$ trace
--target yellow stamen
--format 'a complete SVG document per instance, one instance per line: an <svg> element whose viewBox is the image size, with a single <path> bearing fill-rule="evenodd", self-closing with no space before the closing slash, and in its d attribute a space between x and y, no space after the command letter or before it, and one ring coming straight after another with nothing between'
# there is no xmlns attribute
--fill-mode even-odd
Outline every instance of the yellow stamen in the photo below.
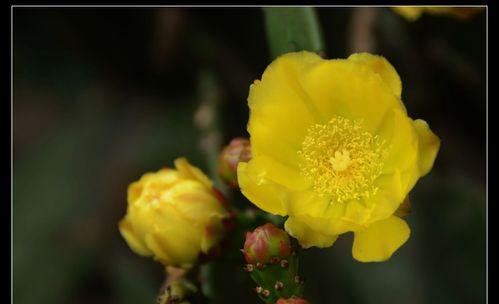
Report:
<svg viewBox="0 0 499 304"><path fill-rule="evenodd" d="M327 196L331 198L331 202L345 202L350 200L366 198L375 194L377 190L373 183L380 174L386 155L386 150L383 143L379 137L373 135L365 130L361 122L340 117L336 117L326 124L317 124L310 127L298 153L302 160L300 167L303 175L312 183L314 191L321 196Z"/></svg>
<svg viewBox="0 0 499 304"><path fill-rule="evenodd" d="M334 157L329 158L329 161L332 165L332 167L334 171L338 171L340 172L346 170L350 163L351 162L349 152L346 150L341 151L343 152L337 151L335 152Z"/></svg>

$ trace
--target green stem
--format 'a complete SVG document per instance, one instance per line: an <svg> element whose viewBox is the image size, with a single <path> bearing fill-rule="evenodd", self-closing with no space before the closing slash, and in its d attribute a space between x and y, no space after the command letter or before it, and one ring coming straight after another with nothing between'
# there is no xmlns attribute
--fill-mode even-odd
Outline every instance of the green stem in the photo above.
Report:
<svg viewBox="0 0 499 304"><path fill-rule="evenodd" d="M308 51L315 52L321 55L325 55L325 46L319 20L314 8L310 7L295 7L291 8L283 7L267 7L262 9L264 10L267 38L270 48L271 57L275 58L280 55L285 53L299 51Z"/></svg>

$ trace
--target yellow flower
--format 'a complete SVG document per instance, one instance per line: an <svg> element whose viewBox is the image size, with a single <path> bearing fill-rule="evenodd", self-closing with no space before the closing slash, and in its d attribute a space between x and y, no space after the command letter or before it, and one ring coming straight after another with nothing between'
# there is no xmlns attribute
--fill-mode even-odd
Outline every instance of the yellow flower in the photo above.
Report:
<svg viewBox="0 0 499 304"><path fill-rule="evenodd" d="M229 217L229 213L223 205L220 196L212 186L212 182L197 168L189 164L185 158L175 159L175 169L164 168L154 173L146 173L139 180L129 185L128 190L128 203L127 214L119 224L120 233L134 252L143 256L152 256L165 265L188 268L195 264L200 253L207 253L221 240L225 233L223 220Z"/></svg>
<svg viewBox="0 0 499 304"><path fill-rule="evenodd" d="M249 162L241 162L238 167L238 179L242 193L258 207L268 212L289 217L284 225L289 234L297 238L303 247L330 247L340 234L354 231L353 257L360 261L384 261L409 238L410 230L406 222L394 214L420 177L428 173L432 167L439 148L440 142L423 120L409 118L401 99L401 81L396 71L385 58L365 53L352 55L347 59L325 60L310 51L284 54L268 66L261 78L251 85L248 100L250 109L249 130L253 157Z"/></svg>
<svg viewBox="0 0 499 304"><path fill-rule="evenodd" d="M482 10L482 8L470 7L426 7L422 6L418 7L402 6L398 6L396 7L392 7L393 10L404 17L410 21L414 21L418 19L423 13L428 13L434 15L450 15L463 20L468 19L474 15L478 12Z"/></svg>

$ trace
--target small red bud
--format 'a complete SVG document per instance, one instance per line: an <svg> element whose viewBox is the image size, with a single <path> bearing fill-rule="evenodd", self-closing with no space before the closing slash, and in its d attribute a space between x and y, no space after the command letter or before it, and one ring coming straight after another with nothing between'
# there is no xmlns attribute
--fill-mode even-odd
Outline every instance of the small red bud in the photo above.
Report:
<svg viewBox="0 0 499 304"><path fill-rule="evenodd" d="M257 262L266 263L276 263L281 259L288 258L292 252L288 234L283 230L278 228L270 223L266 224L256 228L253 232L248 232L246 235L246 240L242 251L247 262L253 264Z"/></svg>
<svg viewBox="0 0 499 304"><path fill-rule="evenodd" d="M222 180L230 186L230 187L235 188L238 186L237 179L237 167L239 162L248 162L252 157L250 145L250 141L247 139L242 137L238 137L233 139L222 151L219 157L217 170Z"/></svg>
<svg viewBox="0 0 499 304"><path fill-rule="evenodd" d="M255 287L255 292L258 294L262 293L263 289L264 288L260 286L256 286L258 287Z"/></svg>
<svg viewBox="0 0 499 304"><path fill-rule="evenodd" d="M274 286L276 290L281 290L284 286L284 284L280 281L276 281L275 286Z"/></svg>

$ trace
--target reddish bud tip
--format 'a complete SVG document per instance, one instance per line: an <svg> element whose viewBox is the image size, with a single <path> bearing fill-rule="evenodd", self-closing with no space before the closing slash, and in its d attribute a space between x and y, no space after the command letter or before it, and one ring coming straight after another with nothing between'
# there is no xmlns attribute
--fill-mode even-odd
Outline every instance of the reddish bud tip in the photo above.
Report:
<svg viewBox="0 0 499 304"><path fill-rule="evenodd" d="M248 139L242 137L238 137L233 139L222 151L219 156L218 165L217 171L223 181L233 188L237 188L238 185L237 180L237 167L239 162L248 162L252 157L250 143Z"/></svg>
<svg viewBox="0 0 499 304"><path fill-rule="evenodd" d="M270 223L268 223L256 228L253 232L247 232L243 251L242 251L248 263L254 264L255 262L268 263L278 263L279 260L289 257L292 251L288 234L283 230L278 228Z"/></svg>

